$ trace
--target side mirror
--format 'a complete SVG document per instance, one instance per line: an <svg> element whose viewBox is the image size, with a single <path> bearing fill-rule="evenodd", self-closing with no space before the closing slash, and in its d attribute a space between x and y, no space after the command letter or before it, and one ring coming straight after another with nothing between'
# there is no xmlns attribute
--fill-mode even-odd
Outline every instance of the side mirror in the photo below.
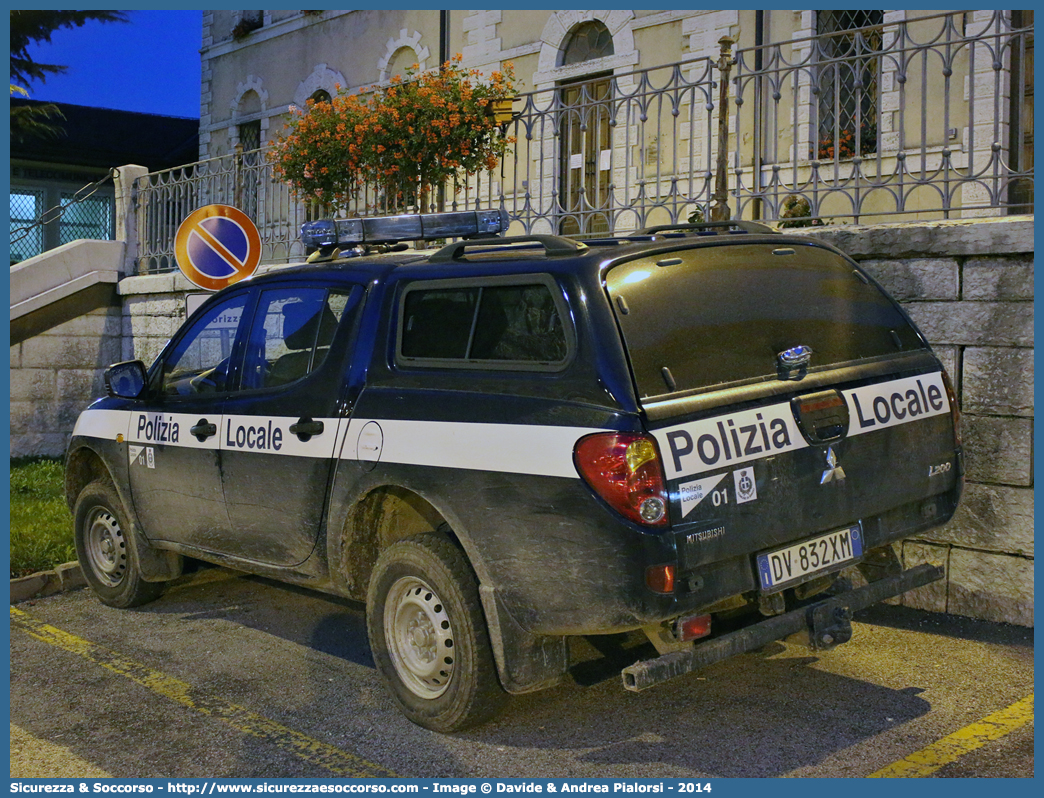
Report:
<svg viewBox="0 0 1044 798"><path fill-rule="evenodd" d="M133 399L139 398L143 392L147 382L146 368L141 360L135 360L118 363L110 366L104 373L104 380L108 396L115 397Z"/></svg>

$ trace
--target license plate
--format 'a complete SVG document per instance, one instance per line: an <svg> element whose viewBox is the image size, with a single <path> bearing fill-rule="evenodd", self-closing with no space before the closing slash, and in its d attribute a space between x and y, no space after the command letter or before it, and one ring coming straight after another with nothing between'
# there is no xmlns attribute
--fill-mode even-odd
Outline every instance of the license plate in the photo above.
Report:
<svg viewBox="0 0 1044 798"><path fill-rule="evenodd" d="M791 546L757 556L757 565L762 592L770 592L781 589L805 576L837 570L862 556L863 548L860 525L854 525Z"/></svg>

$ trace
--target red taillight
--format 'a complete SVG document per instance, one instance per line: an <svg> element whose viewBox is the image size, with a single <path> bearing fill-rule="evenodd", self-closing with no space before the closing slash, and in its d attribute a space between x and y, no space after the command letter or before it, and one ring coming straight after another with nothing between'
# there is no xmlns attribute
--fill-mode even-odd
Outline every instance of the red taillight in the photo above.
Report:
<svg viewBox="0 0 1044 798"><path fill-rule="evenodd" d="M949 402L951 411L951 415L954 431L955 443L957 447L961 447L961 432L960 428L961 418L961 414L955 390L952 383L951 379L944 368L942 371L942 378Z"/></svg>
<svg viewBox="0 0 1044 798"><path fill-rule="evenodd" d="M667 495L661 462L655 440L647 435L608 432L590 435L577 442L574 451L574 462L579 473L592 489L615 510L628 519L644 526L667 526Z"/></svg>
<svg viewBox="0 0 1044 798"><path fill-rule="evenodd" d="M648 567L646 570L646 583L648 588L654 592L664 594L668 594L673 593L674 589L676 568L673 564L663 564Z"/></svg>

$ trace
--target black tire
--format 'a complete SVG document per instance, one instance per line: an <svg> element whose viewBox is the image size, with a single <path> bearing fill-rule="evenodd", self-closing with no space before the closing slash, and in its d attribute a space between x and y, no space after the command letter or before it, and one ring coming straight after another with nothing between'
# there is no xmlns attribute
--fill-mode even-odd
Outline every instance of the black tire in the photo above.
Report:
<svg viewBox="0 0 1044 798"><path fill-rule="evenodd" d="M427 533L396 542L381 553L370 578L367 602L367 628L374 659L382 678L405 715L417 725L439 732L456 732L488 721L503 708L508 698L500 684L479 599L475 575L462 552L440 533Z"/></svg>
<svg viewBox="0 0 1044 798"><path fill-rule="evenodd" d="M85 579L104 604L119 608L135 607L155 600L163 593L164 583L142 581L138 565L127 538L130 528L124 508L113 486L108 481L96 481L87 485L78 496L74 508L74 537L78 560Z"/></svg>

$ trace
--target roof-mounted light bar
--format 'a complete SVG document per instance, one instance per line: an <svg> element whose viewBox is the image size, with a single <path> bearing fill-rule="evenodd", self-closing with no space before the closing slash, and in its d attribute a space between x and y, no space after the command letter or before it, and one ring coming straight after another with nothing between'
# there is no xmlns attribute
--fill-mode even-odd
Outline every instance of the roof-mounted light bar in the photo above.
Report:
<svg viewBox="0 0 1044 798"><path fill-rule="evenodd" d="M327 219L304 223L301 227L301 240L308 249L328 250L335 247L341 249L363 245L393 244L401 241L422 240L427 241L448 238L469 238L494 235L504 232L509 224L508 214L503 209L425 214L408 214L392 216L345 219Z"/></svg>

